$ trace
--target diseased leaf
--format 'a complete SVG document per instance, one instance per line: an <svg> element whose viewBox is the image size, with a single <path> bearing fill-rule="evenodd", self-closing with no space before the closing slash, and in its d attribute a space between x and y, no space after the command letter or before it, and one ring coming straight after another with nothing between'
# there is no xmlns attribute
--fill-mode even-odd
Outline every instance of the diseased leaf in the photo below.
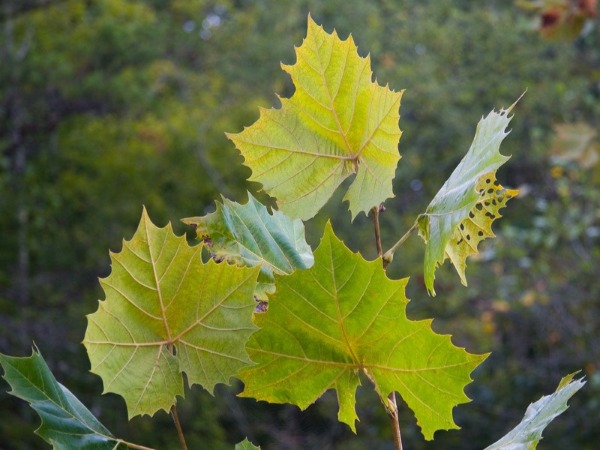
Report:
<svg viewBox="0 0 600 450"><path fill-rule="evenodd" d="M526 411L524 418L514 429L498 441L484 450L533 450L537 448L537 445L542 438L542 433L549 423L568 408L567 401L586 383L582 379L574 380L575 373L564 376L556 390L553 394L543 397L535 403L530 404Z"/></svg>
<svg viewBox="0 0 600 450"><path fill-rule="evenodd" d="M343 199L348 201L353 219L361 211L366 212L393 196L392 183L400 156L397 148L401 133L398 126L401 95L373 82L369 56L361 58L351 36L342 42L335 32L328 34L309 17L307 35L301 47L296 49L297 62L293 66L282 65L283 69L291 75L296 91L290 99L281 98L281 109L262 109L258 121L238 134L227 134L245 158L245 163L252 171L251 180L261 183L268 194L276 198L281 210L292 217L306 220L314 216L327 201L343 180L352 174L357 174Z"/></svg>
<svg viewBox="0 0 600 450"><path fill-rule="evenodd" d="M476 191L479 195L477 202L466 218L456 227L453 235L445 248L445 256L449 258L459 275L463 285L467 285L465 272L466 268L466 258L478 252L478 246L481 241L487 238L495 237L491 227L494 220L500 218L499 209L503 208L508 200L518 194L518 190L505 189L497 182L494 172L481 177L476 187Z"/></svg>
<svg viewBox="0 0 600 450"><path fill-rule="evenodd" d="M495 171L510 158L499 153L500 142L508 135L506 129L511 119L508 115L513 108L514 104L509 108L498 112L493 111L479 122L473 142L467 153L436 195L423 214L418 217L419 233L426 243L424 263L424 275L426 287L431 295L435 295L434 284L435 270L448 256L454 264L463 283L467 284L464 273L466 256L477 252L477 245L482 238L494 236L491 230L491 222L499 216L498 210L505 205L506 200L519 192L515 190L505 190L495 183ZM494 180L493 186L487 187L487 179ZM470 229L465 233L458 227L462 226Z"/></svg>
<svg viewBox="0 0 600 450"><path fill-rule="evenodd" d="M56 380L39 351L35 348L30 357L13 357L0 354L0 364L4 371L4 377L11 386L11 394L28 402L41 418L42 422L36 433L57 450L85 449L94 450L125 450L127 446L111 434L73 394Z"/></svg>
<svg viewBox="0 0 600 450"><path fill-rule="evenodd" d="M236 445L234 450L260 450L260 447L258 447L254 445L246 438L241 442L237 444Z"/></svg>
<svg viewBox="0 0 600 450"><path fill-rule="evenodd" d="M313 265L314 259L312 250L305 240L304 225L300 219L292 220L281 212L275 211L271 215L265 206L248 193L249 199L244 206L224 198L222 203L216 201L216 211L205 216L183 219L183 222L195 226L199 238L203 240L216 260L225 260L230 263L252 267L258 265L261 269L261 275L257 296L266 301L266 294L273 292L273 274L289 274L298 269L305 269Z"/></svg>
<svg viewBox="0 0 600 450"><path fill-rule="evenodd" d="M355 430L355 392L360 383L359 376L361 371L372 381L382 402L389 408L387 396L397 390L413 411L426 439L432 439L435 430L458 428L452 418L452 410L455 405L469 401L462 389L471 381L470 372L485 359L486 355L472 355L452 344L449 336L435 334L431 328L431 320L411 321L407 319L405 289L407 280L390 280L386 275L379 260L368 262L345 247L328 224L315 256L315 265L310 269L282 277L276 276L277 291L271 299L268 313L256 315L256 322L262 328L250 338L247 347L250 357L258 364L242 371L239 376L245 382L245 389L241 395L275 403L292 403L304 409L314 402L328 389L336 389L340 407L338 418Z"/></svg>
<svg viewBox="0 0 600 450"><path fill-rule="evenodd" d="M253 297L258 270L210 262L203 264L199 255L201 246L189 247L184 237L177 237L169 226L159 229L152 223L144 209L138 229L132 239L124 242L122 252L111 254L112 272L108 277L100 280L107 299L99 302L98 311L88 316L88 325L84 341L92 366L92 371L103 378L105 392L114 392L124 397L130 418L140 414L153 414L160 409L168 410L175 402L175 397L183 394L183 381L181 372L185 372L189 383L197 383L211 391L217 383L226 383L243 367L251 363L244 348L248 337L256 328L251 319L255 303Z"/></svg>

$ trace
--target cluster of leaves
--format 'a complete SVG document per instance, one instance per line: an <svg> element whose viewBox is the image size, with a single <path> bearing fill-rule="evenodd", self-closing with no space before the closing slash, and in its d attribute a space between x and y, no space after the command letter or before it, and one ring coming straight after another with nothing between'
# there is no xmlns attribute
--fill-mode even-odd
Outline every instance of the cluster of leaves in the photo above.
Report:
<svg viewBox="0 0 600 450"><path fill-rule="evenodd" d="M361 58L351 37L343 41L322 29L309 16L307 37L296 52L297 63L283 68L291 75L297 90L290 99L282 99L281 109L262 110L258 122L240 133L229 136L241 152L256 181L277 201L280 211L271 212L250 195L245 206L225 199L214 214L183 220L195 226L202 245L191 247L168 227L156 228L145 211L133 239L124 242L122 252L111 254L112 273L100 282L107 297L89 317L84 341L94 372L103 379L105 392L115 392L125 399L129 417L171 410L184 391L184 379L212 391L217 383L227 383L236 376L246 384L243 396L305 408L329 389L337 390L340 420L356 430L355 395L362 375L371 381L385 409L395 411L390 396L397 391L414 413L425 439L432 439L435 431L457 428L452 416L453 407L469 400L463 389L471 381L470 374L487 355L471 355L431 329L431 320L411 321L406 315L406 279L390 280L385 272L397 245L373 262L349 250L328 224L314 255L305 241L303 220L314 216L347 177L355 177L345 193L353 219L361 212L377 214L380 204L391 196L398 155L400 94L373 82L369 58ZM435 269L449 257L464 284L467 256L477 253L480 240L493 236L491 227L500 210L518 192L502 188L496 181L496 171L508 158L499 153L513 105L507 110L493 111L479 123L471 148L411 230L418 229L426 244L424 270L427 289L433 295ZM114 438L52 375L36 351L30 358L1 357L0 361L14 394L30 402L44 419L39 434L58 449L73 446L96 448L143 447ZM584 385L570 375L561 382L555 394L532 405L520 425L490 449L508 449L519 445L535 448L548 421L567 408L566 400ZM211 254L208 261L202 260L203 247Z"/></svg>

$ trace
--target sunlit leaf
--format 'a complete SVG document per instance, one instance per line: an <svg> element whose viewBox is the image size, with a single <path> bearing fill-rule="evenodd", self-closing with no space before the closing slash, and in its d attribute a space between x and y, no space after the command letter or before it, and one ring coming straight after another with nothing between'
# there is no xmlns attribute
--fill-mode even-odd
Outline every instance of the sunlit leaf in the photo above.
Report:
<svg viewBox="0 0 600 450"><path fill-rule="evenodd" d="M98 311L88 316L88 326L84 341L92 366L92 371L103 378L105 392L114 392L124 397L130 417L142 414L153 414L160 409L168 410L175 402L175 397L183 394L182 372L186 373L189 384L197 383L211 391L216 383L226 383L243 367L251 363L244 348L249 335L255 331L251 318L255 303L253 296L259 269L233 266L212 261L203 264L199 255L201 246L190 247L183 237L177 237L169 226L157 229L144 210L138 229L132 239L124 242L122 252L111 254L112 272L107 278L100 280L107 299L100 301Z"/></svg>
<svg viewBox="0 0 600 450"><path fill-rule="evenodd" d="M296 49L297 62L292 66L282 65L283 69L291 75L296 91L290 99L281 98L281 109L263 109L257 122L239 134L227 134L245 158L245 164L252 169L251 180L261 183L268 194L276 198L281 210L292 217L306 219L312 218L327 201L343 180L352 174L356 175L343 200L348 200L353 219L360 211L366 212L392 196L392 182L400 156L397 147L401 133L398 126L401 95L373 82L369 56L361 58L351 36L342 42L335 32L328 34L309 17L307 35L301 47Z"/></svg>
<svg viewBox="0 0 600 450"><path fill-rule="evenodd" d="M556 391L552 395L545 396L536 402L529 405L522 421L510 432L498 441L484 450L533 450L537 448L537 445L542 438L542 433L549 423L568 408L567 401L586 383L582 379L572 380L577 373L573 373L564 377L559 384Z"/></svg>
<svg viewBox="0 0 600 450"><path fill-rule="evenodd" d="M111 434L73 394L56 380L39 351L35 349L30 357L13 357L0 354L0 364L4 371L4 377L12 388L11 394L28 402L39 415L43 423L35 432L56 450L86 449L93 450L123 450L128 447Z"/></svg>
<svg viewBox="0 0 600 450"><path fill-rule="evenodd" d="M431 295L435 295L434 282L436 268L448 257L454 263L463 283L467 283L464 276L465 260L468 255L477 252L477 243L483 238L493 236L490 223L499 216L498 211L505 203L507 199L516 195L517 190L505 190L495 183L495 171L510 158L499 153L499 146L508 133L506 129L511 119L508 115L514 104L507 110L493 111L479 122L473 143L467 153L428 206L426 212L418 217L419 233L426 243L424 263L424 276L426 286Z"/></svg>
<svg viewBox="0 0 600 450"><path fill-rule="evenodd" d="M339 408L338 418L355 430L355 422L358 418L355 409L355 393L360 381L359 376L361 372L371 380L382 402L389 408L388 394L397 391L413 411L426 439L432 439L435 430L458 428L452 417L453 406L469 401L462 389L471 381L470 372L485 359L486 355L472 355L452 344L449 336L435 334L431 328L431 320L412 321L407 319L405 289L407 279L392 281L386 275L379 260L368 262L348 249L335 236L329 224L315 255L315 264L312 268L283 277L276 276L277 291L271 300L268 313L257 315L256 322L262 328L250 338L247 348L250 356L257 364L242 371L240 375L245 384L244 396L276 403L292 403L304 409L314 402L328 389L337 389Z"/></svg>

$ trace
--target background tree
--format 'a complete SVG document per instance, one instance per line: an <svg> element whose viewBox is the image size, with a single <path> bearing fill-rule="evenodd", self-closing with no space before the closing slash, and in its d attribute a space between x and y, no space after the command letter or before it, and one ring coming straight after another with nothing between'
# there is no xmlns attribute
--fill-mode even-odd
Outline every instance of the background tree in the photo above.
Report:
<svg viewBox="0 0 600 450"><path fill-rule="evenodd" d="M509 207L496 241L469 268L471 274L468 289L446 281L447 266L437 272L437 299L429 301L419 283L422 255L420 243L411 240L389 268L390 273L410 273L411 319L436 315L435 328L455 334L457 343L480 353L493 350L470 393L475 402L456 410L461 433L440 433L422 448L460 448L463 441L482 447L507 430L506 423L519 420L529 400L554 389L561 375L583 367L590 383L572 402L574 407L548 430L544 448L592 448L600 437L592 421L598 414L597 399L600 394L599 354L593 346L599 326L598 287L600 208L598 164L582 165L576 160L557 157L555 123L583 123L595 128L600 121L600 33L593 27L573 41L548 42L531 27L532 17L509 2L403 1L380 0L351 5L344 1L205 1L73 0L3 2L0 77L0 147L2 151L0 182L0 351L28 355L31 339L38 343L58 378L84 394L83 399L115 433L133 437L155 433L157 446L167 449L172 437L139 418L124 432L122 417L112 412L113 397L97 398L101 383L89 371L81 342L86 314L93 310L100 295L96 277L109 273L106 249L119 250L122 236L130 236L144 203L158 223L205 212L219 192L242 202L247 188L239 155L222 131L237 132L257 119L256 105L268 107L275 101L274 93L289 97L293 88L278 62L293 63L292 45L300 45L308 13L344 38L352 30L360 52L369 49L379 82L408 88L403 98L401 153L394 198L381 218L384 237L406 229L440 186L434 180L443 180L468 148L478 118L493 107L507 106L527 88L504 151L515 156L501 177L525 193ZM227 448L223 440L239 441L243 434L271 441L273 448L364 448L364 441L347 440L350 431L333 421L334 400L326 398L303 413L292 407L269 406L235 398L228 389L218 389L216 405L202 391L180 411L190 435L202 436L202 445ZM31 432L34 420L0 390L0 435L9 448L39 448L41 444ZM333 225L347 243L371 258L370 230L361 216L350 227L345 204L338 212L331 207L308 224L309 240L316 243L326 216L340 217ZM358 431L373 448L388 440L380 436L388 420L367 403ZM416 430L406 429L406 442L421 441L410 437Z"/></svg>

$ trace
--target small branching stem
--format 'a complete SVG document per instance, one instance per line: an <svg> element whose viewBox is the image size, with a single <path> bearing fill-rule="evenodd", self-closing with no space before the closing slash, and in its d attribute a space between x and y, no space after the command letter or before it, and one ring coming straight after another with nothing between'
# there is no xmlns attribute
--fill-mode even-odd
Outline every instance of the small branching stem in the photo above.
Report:
<svg viewBox="0 0 600 450"><path fill-rule="evenodd" d="M179 420L176 408L176 404L171 407L171 415L175 424L175 426L177 430L178 437L182 450L188 450L187 446L181 425L181 424Z"/></svg>
<svg viewBox="0 0 600 450"><path fill-rule="evenodd" d="M390 405L393 409L388 412L391 422L392 428L395 447L395 450L403 450L401 434L399 423L398 411L396 397L395 392L392 392L388 397Z"/></svg>
<svg viewBox="0 0 600 450"><path fill-rule="evenodd" d="M374 223L374 229L375 237L377 252L378 257L382 258L383 252L381 240L380 229L379 214L382 210L382 205L378 206L372 208L373 219Z"/></svg>
<svg viewBox="0 0 600 450"><path fill-rule="evenodd" d="M395 392L391 392L388 397L389 403L388 414L390 418L395 449L396 450L402 450L403 448L400 429L397 404ZM383 204L372 208L372 215L373 215L375 238L378 257L382 258L383 268L386 269L387 265L385 257L382 249L379 216L380 212L385 211ZM402 243L406 239L412 230L411 228L401 239ZM393 247L394 251L401 243Z"/></svg>
<svg viewBox="0 0 600 450"><path fill-rule="evenodd" d="M123 444L125 445L129 448L139 450L156 450L153 448L144 446L132 443L120 439L117 441L119 444Z"/></svg>
<svg viewBox="0 0 600 450"><path fill-rule="evenodd" d="M392 262L394 254L399 247L405 242L412 232L416 230L418 223L415 221L411 228L383 255L383 262L384 270L390 262Z"/></svg>

